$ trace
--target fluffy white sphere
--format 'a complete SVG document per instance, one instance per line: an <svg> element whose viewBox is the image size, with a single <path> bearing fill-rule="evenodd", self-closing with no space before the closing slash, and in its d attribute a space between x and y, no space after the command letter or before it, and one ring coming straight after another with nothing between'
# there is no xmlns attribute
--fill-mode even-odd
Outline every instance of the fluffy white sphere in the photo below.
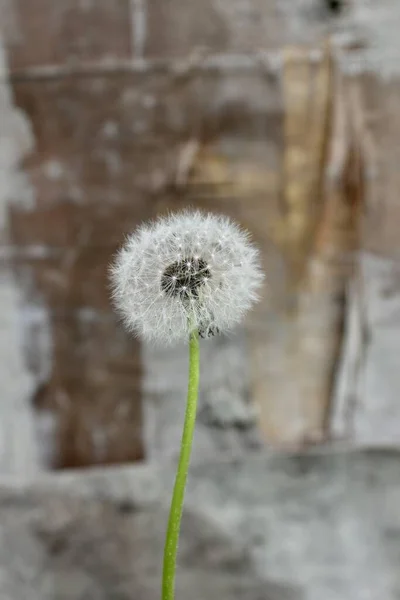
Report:
<svg viewBox="0 0 400 600"><path fill-rule="evenodd" d="M249 235L226 217L195 211L186 211L164 217L142 226L128 238L126 244L118 254L111 270L114 303L129 329L144 339L169 344L182 340L187 341L192 331L197 329L202 337L230 329L241 320L244 314L257 300L263 276L260 266L259 253L249 240Z"/></svg>

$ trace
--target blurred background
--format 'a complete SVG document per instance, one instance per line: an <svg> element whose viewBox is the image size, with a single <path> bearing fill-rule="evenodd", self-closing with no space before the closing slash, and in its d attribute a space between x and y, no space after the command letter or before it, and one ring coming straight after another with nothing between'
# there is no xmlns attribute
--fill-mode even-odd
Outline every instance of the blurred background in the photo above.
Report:
<svg viewBox="0 0 400 600"><path fill-rule="evenodd" d="M0 244L3 260L0 269L0 511L3 516L0 591L4 600L121 600L158 598L161 551L184 411L187 363L186 348L156 349L127 336L111 308L107 266L126 235L144 220L189 206L229 215L250 230L261 251L267 284L261 302L237 332L202 342L202 387L181 549L180 597L263 600L400 599L400 529L398 448L400 440L400 204L399 197L400 5L394 0L87 0L0 0Z"/></svg>

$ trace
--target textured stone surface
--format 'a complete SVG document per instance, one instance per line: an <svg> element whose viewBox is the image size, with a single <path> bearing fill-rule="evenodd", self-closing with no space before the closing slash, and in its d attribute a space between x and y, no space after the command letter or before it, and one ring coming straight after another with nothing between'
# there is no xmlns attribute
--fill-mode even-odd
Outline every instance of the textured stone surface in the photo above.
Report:
<svg viewBox="0 0 400 600"><path fill-rule="evenodd" d="M398 560L400 549L398 500L400 492L398 452L348 452L283 456L260 456L254 459L210 463L193 467L190 475L180 548L177 597L203 599L208 597L268 600L332 600L399 599L400 595ZM60 477L50 476L33 484L10 482L0 493L1 578L0 589L5 600L70 598L76 600L91 598L152 599L157 598L164 530L173 476L171 467L148 467L89 471L84 475L66 473Z"/></svg>
<svg viewBox="0 0 400 600"><path fill-rule="evenodd" d="M55 492L29 493L23 497L3 490L0 494L0 513L8 522L0 531L3 551L0 551L0 589L3 600L22 600L30 598L41 600L106 600L110 598L144 600L157 599L160 593L162 554L167 511L156 507L139 511L129 499L118 502L101 501L94 497L84 500ZM290 587L264 580L256 575L252 567L249 552L226 532L220 531L203 516L189 511L183 520L177 583L177 597L189 597L199 600L214 597L230 600L289 600L296 598Z"/></svg>

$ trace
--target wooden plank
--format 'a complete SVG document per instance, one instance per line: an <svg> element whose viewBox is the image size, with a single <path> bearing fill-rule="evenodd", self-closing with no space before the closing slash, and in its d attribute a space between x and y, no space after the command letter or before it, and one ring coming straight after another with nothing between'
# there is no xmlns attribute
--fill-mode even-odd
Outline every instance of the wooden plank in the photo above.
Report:
<svg viewBox="0 0 400 600"><path fill-rule="evenodd" d="M346 280L350 273L347 262L358 242L359 205L360 199L357 195L359 181L352 185L356 157L352 137L347 104L347 91L338 71L334 75L329 47L325 49L326 57L317 67L313 78L311 67L299 64L299 54L289 55L287 72L284 77L286 94L286 118L283 177L282 182L283 216L278 218L278 228L273 230L274 239L283 256L287 271L287 286L279 309L276 297L274 312L264 318L275 321L264 333L264 340L258 335L255 359L257 370L254 392L260 415L260 423L267 441L285 445L321 442L329 437L330 406L336 365L340 351L342 338L343 300Z"/></svg>

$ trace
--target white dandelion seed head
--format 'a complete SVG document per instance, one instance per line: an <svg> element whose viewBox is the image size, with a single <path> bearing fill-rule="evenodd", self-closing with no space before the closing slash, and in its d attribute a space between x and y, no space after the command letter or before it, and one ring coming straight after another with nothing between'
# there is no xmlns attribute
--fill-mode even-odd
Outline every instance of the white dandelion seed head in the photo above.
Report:
<svg viewBox="0 0 400 600"><path fill-rule="evenodd" d="M258 251L249 240L249 234L226 217L189 210L160 218L142 226L128 238L126 244L118 254L111 270L111 276L114 304L123 317L128 328L143 339L169 344L188 339L191 331L196 330L204 337L229 330L238 323L257 300L263 278Z"/></svg>

